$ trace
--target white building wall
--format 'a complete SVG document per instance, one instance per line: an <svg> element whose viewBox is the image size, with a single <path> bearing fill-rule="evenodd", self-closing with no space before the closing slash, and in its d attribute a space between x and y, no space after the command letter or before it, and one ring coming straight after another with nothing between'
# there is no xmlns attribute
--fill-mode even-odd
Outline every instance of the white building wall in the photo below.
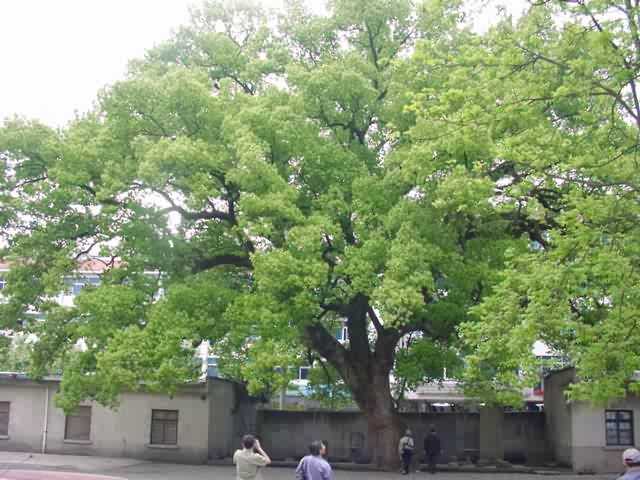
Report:
<svg viewBox="0 0 640 480"><path fill-rule="evenodd" d="M91 402L81 404L91 406L91 437L89 441L65 441L65 413L55 405L55 393L58 387L57 382L46 382L38 383L24 380L19 381L4 381L0 383L0 401L10 401L9 436L0 438L0 450L31 451L40 452L42 448L46 390L49 389L46 453L55 453L127 457L174 462L205 463L208 458L209 434L209 397L206 384L185 387L173 397L150 393L126 393L121 396L120 405L117 410L111 410ZM151 421L152 409L178 410L178 445L150 445Z"/></svg>
<svg viewBox="0 0 640 480"><path fill-rule="evenodd" d="M605 428L605 408L597 407L585 402L574 402L571 407L572 417L571 425L573 434L572 443L572 453L574 470L579 473L620 473L623 469L621 456L624 450L631 446L607 446ZM625 400L613 403L608 408L615 410L631 410L633 414L634 446L638 443L640 431L640 397L631 397Z"/></svg>

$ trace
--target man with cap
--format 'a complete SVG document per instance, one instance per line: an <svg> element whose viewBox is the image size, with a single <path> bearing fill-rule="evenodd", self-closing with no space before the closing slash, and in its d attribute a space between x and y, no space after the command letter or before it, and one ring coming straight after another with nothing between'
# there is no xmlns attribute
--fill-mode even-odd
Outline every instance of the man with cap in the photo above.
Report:
<svg viewBox="0 0 640 480"><path fill-rule="evenodd" d="M398 452L401 458L402 464L402 473L405 475L409 474L409 470L411 465L413 454L415 446L412 433L410 429L407 429L404 436L400 439L398 448Z"/></svg>
<svg viewBox="0 0 640 480"><path fill-rule="evenodd" d="M640 450L633 448L631 448L624 451L622 457L623 461L626 471L618 480L640 480Z"/></svg>

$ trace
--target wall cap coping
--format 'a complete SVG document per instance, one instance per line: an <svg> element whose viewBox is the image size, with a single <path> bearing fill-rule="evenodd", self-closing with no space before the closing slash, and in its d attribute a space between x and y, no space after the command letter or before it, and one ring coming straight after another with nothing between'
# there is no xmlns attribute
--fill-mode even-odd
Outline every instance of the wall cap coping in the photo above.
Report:
<svg viewBox="0 0 640 480"><path fill-rule="evenodd" d="M163 449L176 450L180 449L180 445L175 445L155 444L146 444L145 447L151 449Z"/></svg>
<svg viewBox="0 0 640 480"><path fill-rule="evenodd" d="M69 444L88 445L93 444L93 441L91 440L80 440L68 439L64 439L62 443Z"/></svg>

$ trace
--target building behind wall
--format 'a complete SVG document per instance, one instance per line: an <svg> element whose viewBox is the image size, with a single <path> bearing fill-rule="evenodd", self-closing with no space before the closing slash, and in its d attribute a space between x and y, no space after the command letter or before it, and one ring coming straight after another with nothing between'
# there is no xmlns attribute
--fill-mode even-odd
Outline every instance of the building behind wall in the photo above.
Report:
<svg viewBox="0 0 640 480"><path fill-rule="evenodd" d="M121 394L119 408L112 410L91 402L83 402L78 409L68 416L55 405L55 395L59 388L59 378L52 377L36 382L17 374L0 374L0 450L126 457L182 463L206 463L209 459L228 457L239 443L242 434L255 428L255 407L238 384L217 379L184 386L173 397L144 391Z"/></svg>
<svg viewBox="0 0 640 480"><path fill-rule="evenodd" d="M546 429L555 460L560 464L571 468L578 473L619 473L622 469L621 457L624 450L636 445L637 434L640 430L640 398L632 395L623 400L612 402L606 407L596 407L587 402L568 401L566 394L570 385L577 380L574 368L567 368L548 375L545 379L545 399Z"/></svg>

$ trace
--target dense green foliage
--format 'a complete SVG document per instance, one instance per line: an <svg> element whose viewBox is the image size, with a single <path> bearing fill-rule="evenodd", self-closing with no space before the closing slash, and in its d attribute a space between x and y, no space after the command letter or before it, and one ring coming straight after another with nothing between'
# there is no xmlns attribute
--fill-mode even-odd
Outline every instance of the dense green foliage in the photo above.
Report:
<svg viewBox="0 0 640 480"><path fill-rule="evenodd" d="M121 390L146 386L167 391L197 374L192 361L193 348L203 340L212 341L225 374L246 381L251 392L274 392L289 384L291 367L323 358L372 420L372 429L394 428L389 373L405 387L440 378L445 367L457 373L463 356L469 392L511 403L536 366L530 351L534 341L542 340L576 365L583 381L573 393L596 400L624 395L631 373L640 368L638 316L638 147L640 112L635 83L640 65L639 10L636 2L593 0L539 2L518 22L505 17L485 35L475 34L462 25L457 3L432 0L415 7L407 1L333 0L327 17L314 17L295 1L278 17L248 3L209 2L193 13L193 23L131 65L128 77L101 92L96 108L59 132L22 119L8 121L0 131L4 170L0 191L2 229L8 241L7 258L13 262L0 320L12 328L30 305L48 313L46 323L26 325L41 338L35 348L33 372L42 372L54 360L65 364L61 403L69 408L86 396L112 405ZM97 254L116 259L99 288L87 288L70 310L50 301L80 259ZM350 342L341 346L332 334L343 319L349 328ZM400 341L410 335L417 340L407 347ZM161 285L167 294L160 300L155 295Z"/></svg>
<svg viewBox="0 0 640 480"><path fill-rule="evenodd" d="M15 338L7 336L0 336L0 371L7 372L26 372L29 368L32 348L32 344L23 336L19 336Z"/></svg>
<svg viewBox="0 0 640 480"><path fill-rule="evenodd" d="M603 403L638 390L639 385L629 381L640 368L638 318L639 254L638 153L640 134L640 108L636 83L640 70L640 8L637 1L579 1L546 2L533 8L517 25L501 24L482 41L486 57L473 68L483 92L467 88L462 104L450 105L460 123L472 120L465 114L474 108L475 134L485 140L477 143L494 159L493 168L506 179L498 193L537 226L537 248L525 253L508 249L508 261L497 287L473 311L483 322L464 326L463 334L475 351L468 358L468 377L482 394L531 382L531 376L517 376L517 370L536 375L538 366L532 357L531 346L534 340L542 340L577 369L580 382L573 386L572 397Z"/></svg>

